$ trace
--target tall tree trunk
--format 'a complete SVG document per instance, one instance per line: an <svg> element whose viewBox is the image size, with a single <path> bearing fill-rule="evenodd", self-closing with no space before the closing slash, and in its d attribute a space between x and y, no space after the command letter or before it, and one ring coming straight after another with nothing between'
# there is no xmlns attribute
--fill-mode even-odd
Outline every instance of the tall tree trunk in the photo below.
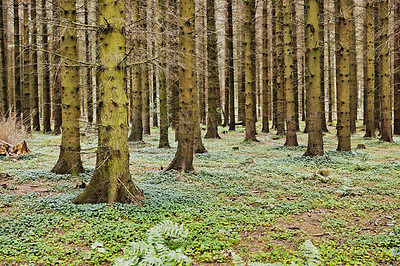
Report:
<svg viewBox="0 0 400 266"><path fill-rule="evenodd" d="M179 101L180 105L179 116L179 134L177 151L174 158L166 170L178 170L184 172L190 172L194 170L193 166L194 140L194 119L192 109L193 111L193 92L195 77L195 73L194 69L195 63L195 19L194 0L187 0L181 2L179 6L180 15L179 26L180 30L179 39L180 65L179 78L180 78L179 89Z"/></svg>
<svg viewBox="0 0 400 266"><path fill-rule="evenodd" d="M240 27L239 32L239 38L237 38L238 54L238 59L239 57L238 63L238 67L239 71L238 76L238 120L241 121L243 126L246 124L245 113L245 72L244 74L245 68L245 42L243 41L245 36L244 32L242 29L244 25L244 23L239 23Z"/></svg>
<svg viewBox="0 0 400 266"><path fill-rule="evenodd" d="M395 53L394 66L395 71L394 72L394 134L399 135L400 135L400 23L399 25L400 17L400 1L395 2L395 21L397 21L397 23L395 29L395 36L394 49Z"/></svg>
<svg viewBox="0 0 400 266"><path fill-rule="evenodd" d="M294 84L294 56L293 41L292 37L293 35L291 14L292 16L292 7L294 4L294 0L283 0L283 17L284 51L284 79L285 83L284 86L286 91L285 95L286 103L286 116L287 132L285 146L298 146L296 130L297 129L296 120L295 96L296 90Z"/></svg>
<svg viewBox="0 0 400 266"><path fill-rule="evenodd" d="M77 47L77 36L74 22L76 22L76 2L69 0L61 0L61 7L63 11L62 16L63 21L62 25L65 30L62 37L61 48L61 53L64 57L62 63L62 101L63 111L62 115L63 119L62 126L62 135L59 158L56 164L51 171L58 174L80 173L84 171L82 164L80 153L81 149L80 144L80 132L79 128L80 108L79 95L80 91L79 84L79 69L75 66L78 58Z"/></svg>
<svg viewBox="0 0 400 266"><path fill-rule="evenodd" d="M87 94L88 82L87 84L88 69L85 65L81 65L79 69L79 83L81 99L81 117L85 117L87 110ZM79 61L85 62L87 53L86 48L86 31L85 27L79 26L77 31L78 49L78 57ZM77 4L76 6L77 18L77 22L81 25L85 25L86 15L85 0L76 0Z"/></svg>
<svg viewBox="0 0 400 266"><path fill-rule="evenodd" d="M9 115L8 92L8 84L7 71L6 44L6 38L5 21L6 14L3 5L3 1L0 1L0 118L7 118Z"/></svg>
<svg viewBox="0 0 400 266"><path fill-rule="evenodd" d="M318 0L305 0L305 7L306 31L305 33L306 41L306 77L307 99L308 143L308 148L304 155L309 156L320 156L324 154L323 147L323 140L321 120L321 89L320 60L319 29L319 5Z"/></svg>
<svg viewBox="0 0 400 266"><path fill-rule="evenodd" d="M256 14L255 5L255 0L245 0L245 26L244 30L245 34L245 82L245 112L246 126L245 141L257 141L256 136L256 132L254 120L255 120L254 113L254 106L256 103L254 102L255 86L255 12Z"/></svg>
<svg viewBox="0 0 400 266"><path fill-rule="evenodd" d="M207 46L208 68L208 103L207 132L204 138L220 138L218 134L218 114L217 110L218 106L218 98L220 98L219 91L219 74L218 65L217 42L217 36L215 20L215 0L207 0Z"/></svg>
<svg viewBox="0 0 400 266"><path fill-rule="evenodd" d="M50 75L50 65L49 48L48 39L49 41L48 32L48 24L43 22L42 27L42 44L44 52L43 53L43 60L44 60L42 69L43 71L43 129L43 133L51 132L51 125L50 121L51 115L51 98ZM46 9L46 5L47 1L46 0L42 0L42 15L44 20L48 17L48 12Z"/></svg>
<svg viewBox="0 0 400 266"><path fill-rule="evenodd" d="M31 0L31 42L31 58L30 73L31 73L30 77L31 107L32 123L32 127L34 131L40 131L39 110L38 78L38 55L37 51L38 47L37 40L37 14L36 12L37 4L36 0Z"/></svg>
<svg viewBox="0 0 400 266"><path fill-rule="evenodd" d="M299 55L298 50L298 42L297 37L298 33L297 20L297 10L296 12L297 7L296 2L298 1L294 1L292 5L291 15L292 35L293 58L293 81L294 91L295 111L295 115L296 131L300 131L299 118L299 75L298 59Z"/></svg>
<svg viewBox="0 0 400 266"><path fill-rule="evenodd" d="M96 43L97 33L95 27L97 24L97 0L92 0L87 2L88 14L88 24L94 26L88 30L88 35L89 55L89 62L94 65L97 61L97 47ZM95 101L97 96L97 69L95 66L91 66L89 70L89 75L91 80L90 82L91 88L88 92L88 119L89 123L95 122L95 115L97 108L97 102Z"/></svg>
<svg viewBox="0 0 400 266"><path fill-rule="evenodd" d="M31 119L30 112L31 114L30 103L30 69L29 65L30 61L29 54L30 47L29 32L29 16L28 9L29 11L28 1L26 0L22 3L23 19L23 34L21 39L23 44L22 49L22 96L23 96L21 101L23 117L23 122L24 128L27 132L31 132Z"/></svg>
<svg viewBox="0 0 400 266"><path fill-rule="evenodd" d="M143 76L141 73L142 69L140 65L136 65L132 67L132 103L131 107L132 117L132 125L131 132L129 136L129 141L138 142L143 140L143 135L142 112L142 84L143 84L141 80ZM140 15L139 0L133 0L132 3L133 14L132 15L132 22L138 21L141 19ZM134 49L140 49L139 46L141 45L139 39L140 37L136 34L133 38L133 43L132 45Z"/></svg>
<svg viewBox="0 0 400 266"><path fill-rule="evenodd" d="M13 4L14 10L14 62L15 68L14 66L15 72L14 83L15 113L18 125L21 121L22 112L21 103L21 75L20 50L21 52L20 45L20 34L19 11L19 0L14 0Z"/></svg>
<svg viewBox="0 0 400 266"><path fill-rule="evenodd" d="M381 38L381 25L380 14L379 9L380 11L380 6L379 1L374 1L374 19L373 17L374 23L374 75L375 79L374 92L374 120L375 130L379 130L379 134L381 134L381 95L382 87L381 72L382 72L380 63L381 59L380 54L380 50L382 45Z"/></svg>
<svg viewBox="0 0 400 266"><path fill-rule="evenodd" d="M285 135L285 81L284 74L285 70L284 61L284 45L283 22L283 5L282 1L275 1L276 17L276 36L277 34L276 43L276 48L277 78L276 87L277 121L276 125L277 131L277 135Z"/></svg>
<svg viewBox="0 0 400 266"><path fill-rule="evenodd" d="M277 0L273 0L272 5L272 30L272 63L273 70L272 79L272 101L273 105L272 116L272 128L275 129L277 128L277 120L278 112L277 105L278 107L277 96L277 90L278 86L277 81L278 71L277 44L277 15L276 4Z"/></svg>
<svg viewBox="0 0 400 266"><path fill-rule="evenodd" d="M160 64L159 62L160 67L158 69L159 84L160 116L160 131L159 148L170 148L168 136L168 132L169 122L168 124L167 99L166 76L165 70L166 66L165 47L166 46L165 37L166 3L165 0L158 0L158 30L159 34L158 41L158 53Z"/></svg>
<svg viewBox="0 0 400 266"><path fill-rule="evenodd" d="M350 70L350 55L351 43L350 39L351 33L351 23L350 21L353 17L353 5L352 0L341 0L335 2L336 26L336 46L338 50L336 58L337 72L336 76L337 96L337 111L338 121L337 125L338 137L338 144L337 151L351 151L351 140L350 117Z"/></svg>
<svg viewBox="0 0 400 266"><path fill-rule="evenodd" d="M365 102L364 101L365 109L365 118L366 132L364 137L368 137L375 138L374 110L375 94L374 96L375 81L374 64L375 66L374 57L374 15L373 17L374 9L374 0L365 0L366 7L365 14L364 37L364 41L366 45L366 49L364 52L364 78L365 82L364 86Z"/></svg>
<svg viewBox="0 0 400 266"><path fill-rule="evenodd" d="M327 40L328 60L328 109L328 122L332 123L333 121L334 98L335 93L334 92L335 87L334 86L333 82L334 82L333 72L332 57L332 48L331 33L332 35L331 26L331 22L328 26L328 31L327 36L328 36Z"/></svg>
<svg viewBox="0 0 400 266"><path fill-rule="evenodd" d="M234 58L233 41L233 8L232 4L233 0L227 0L227 31L226 36L227 34L226 47L226 82L225 86L229 93L229 130L234 131L235 129L235 102L234 69L234 61L233 56Z"/></svg>
<svg viewBox="0 0 400 266"><path fill-rule="evenodd" d="M61 52L61 42L60 38L54 38L53 40L54 44L52 48L54 53L53 60L55 66L54 67L55 72L54 75L54 84L52 93L53 99L53 111L54 127L53 134L61 134L62 120L62 86L61 63L61 58L59 55ZM53 13L55 24L53 28L53 32L57 34L61 34L61 26L60 28L61 20L61 15L62 17L61 11L60 0L53 0Z"/></svg>
<svg viewBox="0 0 400 266"><path fill-rule="evenodd" d="M391 73L389 60L389 38L388 34L389 28L389 0L380 0L380 9L381 31L381 35L380 39L382 46L380 50L380 54L381 82L382 87L381 92L382 100L381 98L381 103L382 119L381 123L382 127L381 132L381 139L386 142L393 142L392 114L392 88L390 85Z"/></svg>
<svg viewBox="0 0 400 266"><path fill-rule="evenodd" d="M262 40L263 44L262 61L262 133L269 133L269 98L270 91L269 76L270 72L269 71L269 47L268 42L269 44L268 33L268 0L263 0L263 23Z"/></svg>
<svg viewBox="0 0 400 266"><path fill-rule="evenodd" d="M320 52L320 57L321 63L320 61L321 85L321 127L323 132L328 132L326 120L325 94L325 0L319 0L319 8L320 12L319 21L319 36L320 40L319 42L321 47Z"/></svg>
<svg viewBox="0 0 400 266"><path fill-rule="evenodd" d="M149 73L149 64L143 64L142 75L142 116L143 134L150 135L150 96ZM147 9L149 4L147 0L140 0L141 8L142 18L142 29L144 33L144 38L142 41L142 47L145 51L149 51L150 49L148 40L149 36L147 32L148 32L148 25L147 20L148 14Z"/></svg>
<svg viewBox="0 0 400 266"><path fill-rule="evenodd" d="M100 95L99 100L99 110L101 126L99 128L98 141L99 147L97 153L96 168L90 183L82 193L72 201L77 204L88 203L106 203L111 204L115 202L140 204L141 200L144 199L143 193L134 184L130 175L129 164L129 149L128 140L127 109L128 103L125 81L125 72L123 67L125 54L124 15L124 1L104 0L99 0L99 15L98 22L102 30L98 33L99 55L99 62L101 66L99 74Z"/></svg>
<svg viewBox="0 0 400 266"><path fill-rule="evenodd" d="M354 11L354 0L351 0L353 11L353 18L350 19L350 26L349 24L350 30L350 70L350 127L351 133L356 133L357 112L358 106L358 85L357 64L357 60L356 37L356 27Z"/></svg>

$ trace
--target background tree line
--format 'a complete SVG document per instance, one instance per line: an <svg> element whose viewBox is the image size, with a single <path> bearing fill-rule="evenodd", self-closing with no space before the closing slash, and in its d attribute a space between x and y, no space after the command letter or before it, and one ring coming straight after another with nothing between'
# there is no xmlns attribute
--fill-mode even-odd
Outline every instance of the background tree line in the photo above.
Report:
<svg viewBox="0 0 400 266"><path fill-rule="evenodd" d="M0 24L0 114L3 119L13 115L24 130L48 132L63 134L60 157L52 171L59 173L83 172L80 156L80 129L83 125L96 126L99 132L99 141L97 171L85 196L79 197L80 201L120 201L132 195L141 194L129 179L129 169L121 162L126 161L128 144L123 140L130 126L129 141L143 141L143 134L150 134L151 126L160 128L160 148L169 148L168 128L173 127L178 145L177 154L168 169L193 171L193 153L207 152L202 142L202 129L206 130L204 138L220 138L218 126L229 126L229 130L235 130L238 125L245 126L245 141L257 141L256 123L260 120L262 133L268 133L272 127L278 135L286 135L286 146L298 146L297 133L300 129L309 134L308 148L305 154L312 156L323 155L323 132L328 131L328 124L337 127L339 151L351 151L351 135L357 131L357 121L362 120L365 126L365 137L375 138L378 134L383 141L393 142L393 134L400 134L399 18L400 14L400 1L354 0L262 0L180 0L125 1L45 0L2 0ZM109 178L119 171L119 180L114 180L101 188L95 187L96 179ZM301 128L301 121L305 121L305 127Z"/></svg>

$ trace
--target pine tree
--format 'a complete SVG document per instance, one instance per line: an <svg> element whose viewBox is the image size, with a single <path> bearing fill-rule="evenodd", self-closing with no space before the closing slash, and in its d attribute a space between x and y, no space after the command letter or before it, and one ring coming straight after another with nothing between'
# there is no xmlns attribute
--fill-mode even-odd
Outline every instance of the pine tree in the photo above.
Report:
<svg viewBox="0 0 400 266"><path fill-rule="evenodd" d="M270 92L269 81L269 47L268 42L269 44L268 33L268 0L263 0L263 24L262 39L263 43L262 64L262 133L269 133L269 96Z"/></svg>
<svg viewBox="0 0 400 266"><path fill-rule="evenodd" d="M4 1L0 1L0 118L7 118L9 115L8 92L8 81L6 68L7 64L6 57L6 34L4 21L5 21L4 17L3 2Z"/></svg>

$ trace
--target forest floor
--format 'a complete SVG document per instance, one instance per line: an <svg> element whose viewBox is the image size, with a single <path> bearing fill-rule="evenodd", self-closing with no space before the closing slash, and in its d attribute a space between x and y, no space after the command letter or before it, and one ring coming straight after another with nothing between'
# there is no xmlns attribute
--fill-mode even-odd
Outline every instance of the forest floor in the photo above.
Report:
<svg viewBox="0 0 400 266"><path fill-rule="evenodd" d="M148 230L160 221L169 220L183 225L189 232L188 239L183 248L196 265L233 265L232 254L236 254L248 262L280 262L286 264L299 261L300 247L305 240L311 240L322 256L322 265L400 265L400 138L396 137L394 143L384 143L378 140L362 139L364 132L360 129L352 138L353 152L340 153L335 151L337 142L333 126L324 137L326 156L312 158L302 156L306 149L307 135L299 132L299 148L284 148L284 137L276 137L274 133L257 135L259 143L243 143L244 128L238 127L237 132L228 132L226 128L220 128L222 140L203 140L209 153L196 155L194 162L195 174L186 174L162 171L174 157L175 149L158 149L158 131L153 129L151 136L145 136L145 143L130 144L130 165L132 176L147 198L142 207L121 204L74 205L69 201L82 191L75 187L82 182L88 182L94 169L96 140L95 131L86 131L82 140L84 166L87 172L80 175L57 175L49 172L58 159L60 136L35 134L27 142L32 152L26 156L14 158L0 158L0 264L85 265L108 265L123 254L123 248L133 241L143 240ZM366 149L355 149L359 143L365 145ZM171 135L170 142L176 147Z"/></svg>

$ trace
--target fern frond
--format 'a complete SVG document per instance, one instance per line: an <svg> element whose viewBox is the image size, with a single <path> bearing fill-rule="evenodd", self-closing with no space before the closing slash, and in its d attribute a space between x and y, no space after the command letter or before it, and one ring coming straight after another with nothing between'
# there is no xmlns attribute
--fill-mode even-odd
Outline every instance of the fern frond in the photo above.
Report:
<svg viewBox="0 0 400 266"><path fill-rule="evenodd" d="M188 257L182 253L182 250L179 250L175 251L171 250L163 254L163 261L174 262L176 266L176 264L179 263L183 265L190 265L191 261L189 257Z"/></svg>
<svg viewBox="0 0 400 266"><path fill-rule="evenodd" d="M182 225L178 225L178 224L168 220L166 220L159 223L155 226L149 230L148 237L148 243L151 244L155 243L159 243L163 244L164 239L169 237L174 239L185 238L188 234L188 230L185 230Z"/></svg>
<svg viewBox="0 0 400 266"><path fill-rule="evenodd" d="M320 254L318 250L313 244L310 240L306 240L303 244L301 250L302 258L304 259L305 263L304 265L311 266L316 266L321 264L321 258Z"/></svg>

